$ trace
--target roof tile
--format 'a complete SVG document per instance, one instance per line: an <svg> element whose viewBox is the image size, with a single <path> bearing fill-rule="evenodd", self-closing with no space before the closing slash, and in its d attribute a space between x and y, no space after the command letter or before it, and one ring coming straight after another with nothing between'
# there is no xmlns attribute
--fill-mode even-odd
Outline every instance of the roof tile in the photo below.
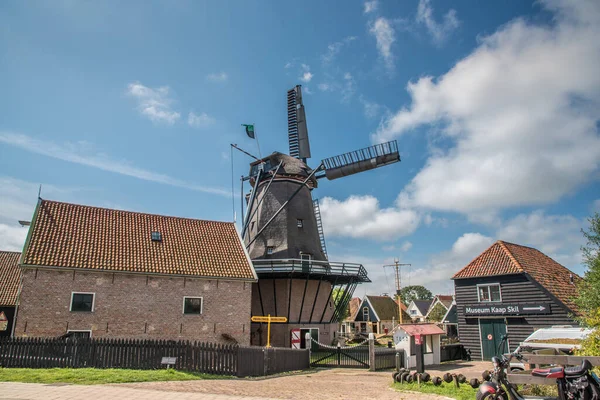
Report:
<svg viewBox="0 0 600 400"><path fill-rule="evenodd" d="M472 278L499 275L526 273L575 313L579 312L572 298L576 295L576 285L582 278L543 253L536 249L529 247L502 241L498 241L453 276L454 279ZM574 284L570 283L572 275Z"/></svg>
<svg viewBox="0 0 600 400"><path fill-rule="evenodd" d="M23 261L25 265L60 267L157 274L168 274L255 280L253 268L247 257L240 238L233 223L201 220L157 215L41 200ZM151 241L151 234L154 230L162 234L162 241Z"/></svg>
<svg viewBox="0 0 600 400"><path fill-rule="evenodd" d="M17 296L20 282L21 272L18 264L21 253L17 252L0 251L0 306L12 306L16 305Z"/></svg>

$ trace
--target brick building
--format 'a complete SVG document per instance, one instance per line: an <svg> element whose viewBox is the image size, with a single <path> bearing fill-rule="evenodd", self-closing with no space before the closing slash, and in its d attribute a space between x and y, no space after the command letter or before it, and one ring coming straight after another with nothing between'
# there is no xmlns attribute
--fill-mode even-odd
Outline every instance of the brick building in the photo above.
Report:
<svg viewBox="0 0 600 400"><path fill-rule="evenodd" d="M81 336L163 339L178 339L249 344L250 334L251 285L258 280L252 264L233 223L208 221L164 216L70 204L39 199L21 260L22 286L17 312L15 336L58 336L71 332Z"/></svg>

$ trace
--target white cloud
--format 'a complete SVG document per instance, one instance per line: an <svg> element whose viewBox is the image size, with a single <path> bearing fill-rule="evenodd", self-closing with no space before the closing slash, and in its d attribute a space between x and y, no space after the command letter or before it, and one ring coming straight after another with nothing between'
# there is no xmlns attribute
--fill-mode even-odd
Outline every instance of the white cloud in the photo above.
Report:
<svg viewBox="0 0 600 400"><path fill-rule="evenodd" d="M311 81L314 75L310 72L310 66L306 64L301 64L301 68L302 70L300 78L299 78L302 82L307 83Z"/></svg>
<svg viewBox="0 0 600 400"><path fill-rule="evenodd" d="M348 103L353 97L356 92L356 80L350 72L345 72L337 77L333 77L328 74L328 81L319 83L317 86L318 89L323 92L338 92L340 96L340 101L343 103Z"/></svg>
<svg viewBox="0 0 600 400"><path fill-rule="evenodd" d="M410 250L413 246L412 242L406 241L405 242L404 241L400 247L400 249L402 252L406 252Z"/></svg>
<svg viewBox="0 0 600 400"><path fill-rule="evenodd" d="M380 209L379 202L375 197L368 195L364 196L351 196L342 202L327 196L320 201L320 208L323 220L323 225L326 236L338 236L358 238L369 238L382 241L395 239L413 233L419 225L420 218L418 214L411 210L392 208Z"/></svg>
<svg viewBox="0 0 600 400"><path fill-rule="evenodd" d="M377 10L378 8L378 0L369 0L371 1L366 1L364 4L364 13L367 14L371 13Z"/></svg>
<svg viewBox="0 0 600 400"><path fill-rule="evenodd" d="M413 103L385 120L373 137L374 141L390 140L424 125L431 126L449 148L434 148L425 166L401 193L402 202L408 206L483 215L506 207L549 203L559 199L590 179L598 169L600 161L600 138L596 123L600 117L600 40L600 6L596 1L565 2L556 0L542 3L555 12L556 21L551 25L535 25L523 19L513 20L488 37L481 38L479 47L439 78L423 77L407 86Z"/></svg>
<svg viewBox="0 0 600 400"><path fill-rule="evenodd" d="M330 91L332 88L330 84L328 83L319 83L317 86L319 90L324 91Z"/></svg>
<svg viewBox="0 0 600 400"><path fill-rule="evenodd" d="M204 112L199 114L195 114L194 112L189 112L188 117L188 122L189 126L196 128L205 128L214 124L216 121L215 119Z"/></svg>
<svg viewBox="0 0 600 400"><path fill-rule="evenodd" d="M222 83L227 81L228 79L228 74L224 72L221 72L217 73L212 73L207 75L206 79L212 82Z"/></svg>
<svg viewBox="0 0 600 400"><path fill-rule="evenodd" d="M353 41L358 38L355 36L349 36L340 41L336 42L328 45L327 53L321 56L323 64L327 65L331 63L340 52L345 45L349 45Z"/></svg>
<svg viewBox="0 0 600 400"><path fill-rule="evenodd" d="M28 228L19 226L10 226L6 224L0 223L0 250L7 251L16 251L21 252L23 248L26 237L27 236Z"/></svg>
<svg viewBox="0 0 600 400"><path fill-rule="evenodd" d="M498 239L534 247L567 267L574 267L581 263L581 253L580 248L585 242L580 230L585 226L586 222L570 215L546 215L541 209L528 214L521 214L503 223L501 228L497 232Z"/></svg>
<svg viewBox="0 0 600 400"><path fill-rule="evenodd" d="M380 17L370 26L370 33L375 36L378 51L388 69L393 69L394 65L393 55L391 49L392 45L395 41L395 32L388 19Z"/></svg>
<svg viewBox="0 0 600 400"><path fill-rule="evenodd" d="M353 76L348 72L346 72L343 77L344 81L341 90L342 99L341 97L342 102L349 102L351 98L352 98L356 91L356 82Z"/></svg>
<svg viewBox="0 0 600 400"><path fill-rule="evenodd" d="M384 107L379 104L366 100L361 94L360 99L360 100L363 105L364 109L364 113L366 117L370 119L375 118L380 115L381 111Z"/></svg>
<svg viewBox="0 0 600 400"><path fill-rule="evenodd" d="M453 292L453 283L450 278L462 268L495 242L493 238L477 233L465 233L456 240L450 250L439 253L432 256L425 266L418 268L412 268L408 278L413 285L421 285L425 286L435 293L449 293Z"/></svg>
<svg viewBox="0 0 600 400"><path fill-rule="evenodd" d="M284 69L288 69L292 67L293 67L294 64L292 62L288 62L284 65Z"/></svg>
<svg viewBox="0 0 600 400"><path fill-rule="evenodd" d="M137 167L126 161L113 159L105 154L95 151L91 145L85 142L69 143L62 145L51 142L39 140L26 135L0 131L0 142L20 148L30 152L73 163L87 166L110 172L133 177L139 179L207 193L216 194L223 196L230 197L231 195L228 190L203 186L183 181L164 174L154 172L141 168Z"/></svg>
<svg viewBox="0 0 600 400"><path fill-rule="evenodd" d="M181 117L180 113L171 109L171 105L173 101L169 96L169 86L164 86L154 89L145 86L138 82L128 84L127 90L127 94L135 98L138 104L138 111L155 123L165 123L171 125L175 123Z"/></svg>
<svg viewBox="0 0 600 400"><path fill-rule="evenodd" d="M459 27L460 23L456 15L456 11L453 9L450 10L444 15L442 23L436 22L433 16L433 9L430 4L430 0L419 0L416 19L417 23L423 24L436 44L440 44L444 42L453 31Z"/></svg>

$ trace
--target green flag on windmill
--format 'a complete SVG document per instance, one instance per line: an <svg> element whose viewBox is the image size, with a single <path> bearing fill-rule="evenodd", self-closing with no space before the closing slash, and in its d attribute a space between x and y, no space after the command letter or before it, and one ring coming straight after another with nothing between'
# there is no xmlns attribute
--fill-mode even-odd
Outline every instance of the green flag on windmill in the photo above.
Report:
<svg viewBox="0 0 600 400"><path fill-rule="evenodd" d="M254 139L255 137L254 129L254 125L252 124L242 124L245 128L246 133L249 137Z"/></svg>

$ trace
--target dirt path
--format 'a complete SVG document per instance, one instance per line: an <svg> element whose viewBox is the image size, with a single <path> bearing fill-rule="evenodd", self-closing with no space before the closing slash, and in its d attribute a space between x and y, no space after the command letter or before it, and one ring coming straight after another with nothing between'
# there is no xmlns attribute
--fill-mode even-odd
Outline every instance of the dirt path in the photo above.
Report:
<svg viewBox="0 0 600 400"><path fill-rule="evenodd" d="M392 382L391 372L369 372L365 370L343 369L332 369L305 374L282 376L273 378L256 380L235 379L229 380L211 380L168 382L158 382L123 384L118 385L124 387L167 391L203 393L283 399L299 400L314 399L331 400L335 399L362 400L369 398L385 400L397 399L424 400L430 400L447 399L440 396L415 393L405 393L394 391L390 386Z"/></svg>

